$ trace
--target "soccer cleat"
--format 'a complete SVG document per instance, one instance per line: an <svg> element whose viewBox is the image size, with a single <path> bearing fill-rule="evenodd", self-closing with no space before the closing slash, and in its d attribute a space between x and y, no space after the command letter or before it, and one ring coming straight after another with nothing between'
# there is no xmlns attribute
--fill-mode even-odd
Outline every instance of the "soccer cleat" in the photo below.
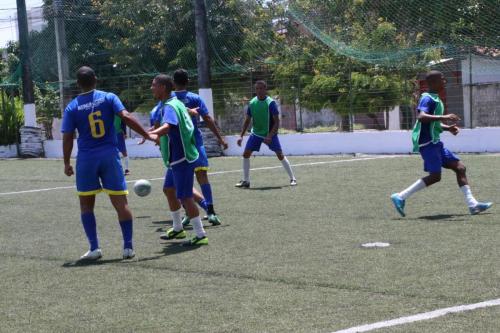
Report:
<svg viewBox="0 0 500 333"><path fill-rule="evenodd" d="M222 224L221 223L221 222L217 215L215 214L209 214L208 218L208 222L214 226Z"/></svg>
<svg viewBox="0 0 500 333"><path fill-rule="evenodd" d="M130 248L127 248L123 250L123 259L131 259L135 257L135 252L134 250Z"/></svg>
<svg viewBox="0 0 500 333"><path fill-rule="evenodd" d="M480 213L488 209L492 206L493 203L491 202L478 202L478 204L477 205L473 207L469 207L469 210L471 215L475 215Z"/></svg>
<svg viewBox="0 0 500 333"><path fill-rule="evenodd" d="M291 179L290 182L290 186L296 186L297 184L297 180L295 179Z"/></svg>
<svg viewBox="0 0 500 333"><path fill-rule="evenodd" d="M240 182L235 185L235 187L242 188L250 188L250 182L242 180Z"/></svg>
<svg viewBox="0 0 500 333"><path fill-rule="evenodd" d="M182 220L182 225L185 226L189 225L190 223L190 219L186 216L184 216Z"/></svg>
<svg viewBox="0 0 500 333"><path fill-rule="evenodd" d="M204 217L203 215L203 220L208 220L208 216L206 214Z"/></svg>
<svg viewBox="0 0 500 333"><path fill-rule="evenodd" d="M160 236L161 239L165 240L178 239L182 239L186 238L186 234L185 230L177 231L176 232L173 228L169 228L166 233Z"/></svg>
<svg viewBox="0 0 500 333"><path fill-rule="evenodd" d="M95 261L101 258L102 258L102 252L99 248L92 251L88 251L83 255L80 257L80 261Z"/></svg>
<svg viewBox="0 0 500 333"><path fill-rule="evenodd" d="M206 236L199 238L196 236L191 239L184 242L183 243L182 245L185 246L195 246L208 245L208 237Z"/></svg>
<svg viewBox="0 0 500 333"><path fill-rule="evenodd" d="M391 199L396 209L401 216L404 217L405 215L404 209L405 205L405 200L400 197L398 193L395 193L391 195Z"/></svg>
<svg viewBox="0 0 500 333"><path fill-rule="evenodd" d="M125 169L124 174L126 176L130 175L130 171L127 169Z"/></svg>

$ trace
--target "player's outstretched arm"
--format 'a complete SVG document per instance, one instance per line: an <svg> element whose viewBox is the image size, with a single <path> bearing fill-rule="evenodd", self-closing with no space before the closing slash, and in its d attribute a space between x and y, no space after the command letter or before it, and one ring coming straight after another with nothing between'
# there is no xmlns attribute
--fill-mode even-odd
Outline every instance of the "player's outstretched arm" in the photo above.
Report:
<svg viewBox="0 0 500 333"><path fill-rule="evenodd" d="M149 133L145 130L139 122L126 110L122 110L122 111L118 113L118 114L125 124L133 130L148 140L154 141L154 139L150 137Z"/></svg>
<svg viewBox="0 0 500 333"><path fill-rule="evenodd" d="M223 146L223 150L228 148L228 144L227 143L222 136L213 119L209 114L206 115L202 117L205 122L207 126L217 138L220 145Z"/></svg>
<svg viewBox="0 0 500 333"><path fill-rule="evenodd" d="M169 127L170 127L168 123L164 123L164 124L149 132L150 134L160 136L167 135L169 131Z"/></svg>
<svg viewBox="0 0 500 333"><path fill-rule="evenodd" d="M64 173L68 176L70 176L74 174L73 168L70 160L73 147L74 132L67 132L63 133L63 149L64 169Z"/></svg>
<svg viewBox="0 0 500 333"><path fill-rule="evenodd" d="M419 120L423 123L429 123L435 121L459 121L460 119L461 118L454 114L450 114L438 116L429 114L421 111L418 116L418 120Z"/></svg>
<svg viewBox="0 0 500 333"><path fill-rule="evenodd" d="M248 129L249 125L250 126L251 119L252 118L247 115L245 119L240 137L237 141L238 146L241 146L243 138Z"/></svg>

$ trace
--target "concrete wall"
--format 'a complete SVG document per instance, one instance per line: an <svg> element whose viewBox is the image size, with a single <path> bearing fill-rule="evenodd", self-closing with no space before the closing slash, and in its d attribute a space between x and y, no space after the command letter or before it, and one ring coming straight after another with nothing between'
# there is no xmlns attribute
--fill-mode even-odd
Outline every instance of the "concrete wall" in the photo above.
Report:
<svg viewBox="0 0 500 333"><path fill-rule="evenodd" d="M10 158L17 157L18 155L18 150L16 145L7 145L3 146L0 146L0 158Z"/></svg>
<svg viewBox="0 0 500 333"><path fill-rule="evenodd" d="M378 154L404 154L411 153L411 131L359 131L352 133L321 133L280 135L280 139L285 155L312 155L357 153ZM464 129L457 137L445 132L442 136L442 140L449 149L458 153L463 152L473 153L486 152L500 152L500 128L479 128L475 129ZM127 139L127 145L130 157L160 157L159 148L149 141L142 146L137 145L137 140ZM45 152L47 157L58 158L62 157L62 144L60 140L45 141ZM223 153L230 156L238 156L242 154L243 148L236 145L237 136L226 137L230 147ZM270 151L263 145L258 155L273 155L274 153ZM244 139L243 146L246 142L248 136Z"/></svg>

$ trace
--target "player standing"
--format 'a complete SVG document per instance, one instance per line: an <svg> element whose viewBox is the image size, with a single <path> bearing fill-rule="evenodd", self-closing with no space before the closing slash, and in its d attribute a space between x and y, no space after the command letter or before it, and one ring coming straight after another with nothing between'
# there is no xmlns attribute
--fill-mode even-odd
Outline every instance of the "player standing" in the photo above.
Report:
<svg viewBox="0 0 500 333"><path fill-rule="evenodd" d="M124 175L126 176L130 174L129 167L129 158L127 153L126 142L125 143L126 135L126 126L119 116L115 116L114 118L114 122L115 130L117 137L117 147L119 151L122 155L124 164Z"/></svg>
<svg viewBox="0 0 500 333"><path fill-rule="evenodd" d="M81 213L81 221L90 246L89 250L79 259L84 260L97 260L103 256L98 241L94 211L96 193L103 191L109 195L111 202L117 213L123 237L123 259L132 259L135 255L133 247L133 216L128 206L127 197L128 193L123 170L120 162L114 126L114 115L118 116L132 129L149 140L153 139L125 109L118 97L114 94L95 89L97 80L94 71L89 67L84 66L79 69L76 74L78 85L83 92L70 102L64 112L62 125L63 139L64 171L67 176L73 175L74 171L70 161L71 154L73 147L73 140L76 129L79 135L77 140L78 150L76 165L76 185L79 197Z"/></svg>
<svg viewBox="0 0 500 333"><path fill-rule="evenodd" d="M252 122L252 132L246 144L243 156L243 180L236 184L236 187L243 188L250 188L250 158L253 151L259 151L263 141L268 146L270 150L274 151L290 178L290 186L296 186L297 182L288 160L283 154L279 139L277 133L280 125L278 108L275 101L267 95L267 85L265 81L257 81L255 84L256 95L249 103L246 116L240 137L237 141L238 146L241 146L243 138L251 122Z"/></svg>

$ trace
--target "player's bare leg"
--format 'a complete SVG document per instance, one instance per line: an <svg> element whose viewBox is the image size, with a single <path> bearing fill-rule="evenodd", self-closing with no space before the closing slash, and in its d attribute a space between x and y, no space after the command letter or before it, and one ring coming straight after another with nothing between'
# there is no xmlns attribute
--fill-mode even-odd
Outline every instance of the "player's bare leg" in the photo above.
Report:
<svg viewBox="0 0 500 333"><path fill-rule="evenodd" d="M470 188L466 174L466 168L464 164L460 161L452 161L443 166L446 168L454 171L456 175L457 182L461 190L464 195L465 200L471 214L474 215L486 210L492 206L492 202L478 202L472 194L471 188Z"/></svg>

